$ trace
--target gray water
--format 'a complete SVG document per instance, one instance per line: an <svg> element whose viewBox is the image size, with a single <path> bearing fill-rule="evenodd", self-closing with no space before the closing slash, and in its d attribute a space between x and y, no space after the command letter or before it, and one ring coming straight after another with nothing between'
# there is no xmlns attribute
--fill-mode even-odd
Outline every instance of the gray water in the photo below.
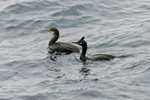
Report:
<svg viewBox="0 0 150 100"><path fill-rule="evenodd" d="M150 100L150 33L150 0L56 0L1 0L0 3L0 77L0 100ZM119 58L109 61L105 61L89 62L85 64L79 61L80 54L75 53L68 55L53 55L48 53L48 43L52 36L52 34L41 31L46 29L50 29L51 27L55 27L59 29L60 33L60 37L58 41L65 42L69 42L78 41L83 35L88 44L87 56L94 54L111 54L116 56L125 55L130 55L126 58ZM75 45L78 46L81 51L81 46ZM52 57L55 59L50 59Z"/></svg>

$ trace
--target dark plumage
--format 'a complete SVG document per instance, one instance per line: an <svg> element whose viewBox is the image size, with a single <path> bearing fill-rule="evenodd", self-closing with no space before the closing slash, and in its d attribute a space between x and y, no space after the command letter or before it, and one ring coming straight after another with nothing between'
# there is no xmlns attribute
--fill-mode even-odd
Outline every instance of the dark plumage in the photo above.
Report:
<svg viewBox="0 0 150 100"><path fill-rule="evenodd" d="M80 56L80 60L84 61L89 60L94 61L98 61L107 60L108 61L117 57L117 58L121 58L126 56L115 56L104 54L97 54L90 56L92 57L88 57L84 56L86 55L87 48L87 44L85 40L84 41L84 37L83 37L77 42L72 42L77 44L81 46L82 46L82 52Z"/></svg>
<svg viewBox="0 0 150 100"><path fill-rule="evenodd" d="M53 37L52 38L49 42L49 46L52 51L60 52L65 53L73 53L74 52L79 53L79 49L75 46L70 43L56 42L58 40L59 36L59 32L57 28L52 28L49 30L44 30L53 34Z"/></svg>

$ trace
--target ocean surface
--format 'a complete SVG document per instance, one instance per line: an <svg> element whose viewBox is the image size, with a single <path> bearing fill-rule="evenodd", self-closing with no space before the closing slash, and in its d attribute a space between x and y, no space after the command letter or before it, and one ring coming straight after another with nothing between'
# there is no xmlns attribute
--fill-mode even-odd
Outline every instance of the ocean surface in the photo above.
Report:
<svg viewBox="0 0 150 100"><path fill-rule="evenodd" d="M150 100L150 0L1 0L0 3L0 100ZM117 58L110 61L101 61L82 63L79 59L80 54L74 53L67 55L57 55L49 53L48 42L52 38L52 34L42 31L53 27L57 27L60 32L60 37L58 41L65 42L75 42L84 36L88 44L87 56L95 54L109 54L117 56L124 55L129 55L125 58ZM80 50L82 50L80 46L76 45Z"/></svg>

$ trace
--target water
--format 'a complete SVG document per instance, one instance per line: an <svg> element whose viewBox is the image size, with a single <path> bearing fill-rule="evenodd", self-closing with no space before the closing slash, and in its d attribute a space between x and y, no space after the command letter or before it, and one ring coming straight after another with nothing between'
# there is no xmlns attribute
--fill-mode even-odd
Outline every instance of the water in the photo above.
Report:
<svg viewBox="0 0 150 100"><path fill-rule="evenodd" d="M0 100L150 100L150 81L149 77L150 73L150 30L150 0L81 0L69 0L28 0L0 0L0 55ZM130 55L129 57L121 59L119 58L107 62L103 61L99 62L89 62L84 64L78 60L80 55L79 54L61 55L52 55L48 53L48 43L52 35L49 33L41 31L52 27L57 27L60 32L60 36L59 41L68 42L78 41L83 35L88 44L87 56L98 53L106 54L110 54L118 56L123 55ZM50 59L51 55L55 60Z"/></svg>

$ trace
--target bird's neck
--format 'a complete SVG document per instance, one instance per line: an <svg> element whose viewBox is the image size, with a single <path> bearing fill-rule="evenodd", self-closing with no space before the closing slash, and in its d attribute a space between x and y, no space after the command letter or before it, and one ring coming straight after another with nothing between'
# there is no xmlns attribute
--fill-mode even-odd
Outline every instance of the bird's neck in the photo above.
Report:
<svg viewBox="0 0 150 100"><path fill-rule="evenodd" d="M59 36L59 34L54 34L50 41L49 40L49 45L53 44L58 40Z"/></svg>
<svg viewBox="0 0 150 100"><path fill-rule="evenodd" d="M80 56L80 60L85 61L86 61L86 55L85 57L87 49L87 45L88 44L82 46L82 52Z"/></svg>

